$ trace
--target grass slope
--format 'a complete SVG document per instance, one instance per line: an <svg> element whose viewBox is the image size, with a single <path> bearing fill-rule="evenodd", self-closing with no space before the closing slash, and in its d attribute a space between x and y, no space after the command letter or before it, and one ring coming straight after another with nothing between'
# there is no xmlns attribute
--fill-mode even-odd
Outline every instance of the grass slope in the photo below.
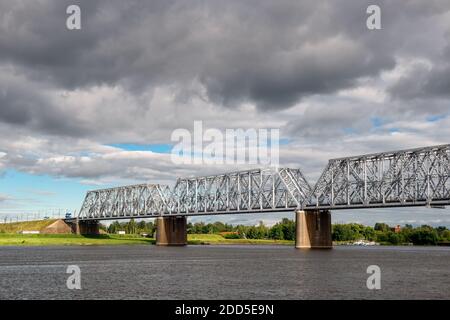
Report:
<svg viewBox="0 0 450 320"><path fill-rule="evenodd" d="M72 234L46 234L28 235L16 234L0 233L0 246L10 245L29 246L65 245L109 245L154 244L155 240L151 238L145 238L135 235L110 235L88 236L84 236ZM214 234L188 234L188 244L248 244L253 245L268 244L292 244L294 241L280 240L263 240L241 239L226 239L220 235Z"/></svg>
<svg viewBox="0 0 450 320"><path fill-rule="evenodd" d="M255 239L227 239L222 236L218 234L188 234L188 243L191 244L259 244L269 244L267 245L276 244L292 244L295 242L288 240L277 240Z"/></svg>
<svg viewBox="0 0 450 320"><path fill-rule="evenodd" d="M72 234L41 234L33 235L11 234L0 234L0 246L5 245L43 246L50 245L108 245L131 244L143 244L154 243L153 239L129 236L108 235L90 236L84 236Z"/></svg>
<svg viewBox="0 0 450 320"><path fill-rule="evenodd" d="M47 220L30 221L11 223L1 223L0 226L0 233L17 233L24 230L29 231L41 231L51 224L58 220L54 219L49 219Z"/></svg>

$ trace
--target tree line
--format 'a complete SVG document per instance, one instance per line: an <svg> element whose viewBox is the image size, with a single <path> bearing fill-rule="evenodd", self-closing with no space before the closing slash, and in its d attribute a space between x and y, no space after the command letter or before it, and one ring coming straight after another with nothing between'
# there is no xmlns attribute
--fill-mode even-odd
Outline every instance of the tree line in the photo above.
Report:
<svg viewBox="0 0 450 320"><path fill-rule="evenodd" d="M409 224L404 225L398 230L396 230L385 223L376 223L374 227L353 223L347 224L333 224L333 241L349 241L362 240L375 241L384 244L389 244L396 245L401 244L428 245L435 245L441 242L450 242L450 230L444 226L440 226L435 228L427 225L423 225L418 227L414 227Z"/></svg>
<svg viewBox="0 0 450 320"><path fill-rule="evenodd" d="M295 240L295 222L285 218L280 222L271 227L267 227L261 222L256 226L234 225L220 222L208 223L200 222L187 224L187 230L188 234L214 234L223 233L223 237L230 238L265 239L288 240ZM132 218L130 221L126 222L115 221L108 226L100 226L103 230L111 234L115 234L119 231L124 231L128 234L147 234L151 236L156 232L156 224L152 221L147 222L143 221L137 222Z"/></svg>
<svg viewBox="0 0 450 320"><path fill-rule="evenodd" d="M385 223L377 223L372 227L355 223L337 224L332 225L332 241L347 242L361 240L374 241L379 243L396 245L403 244L426 245L435 245L441 242L450 242L450 230L444 226L436 227L425 225L417 227L407 224L396 230ZM281 221L270 227L265 225L262 221L256 226L234 225L220 222L208 223L200 222L187 224L187 230L188 234L221 234L226 238L264 239L283 240L295 240L295 221L283 217ZM128 234L147 234L152 237L156 231L156 224L152 221L147 222L143 221L137 222L133 219L127 222L120 222L116 221L112 223L107 227L103 226L103 229L109 233L116 233L119 231L124 231Z"/></svg>
<svg viewBox="0 0 450 320"><path fill-rule="evenodd" d="M278 223L271 227L266 226L262 221L256 226L234 225L218 222L210 223L206 224L202 222L193 224L189 223L187 227L188 233L197 234L209 234L222 233L225 238L234 238L257 239L289 240L295 240L295 222L289 219L285 218Z"/></svg>
<svg viewBox="0 0 450 320"><path fill-rule="evenodd" d="M111 234L115 234L119 231L125 231L126 234L147 234L151 236L155 233L156 229L156 224L152 221L147 222L142 220L142 221L137 222L133 219L131 219L127 222L120 222L116 220L107 227L103 226L104 230Z"/></svg>

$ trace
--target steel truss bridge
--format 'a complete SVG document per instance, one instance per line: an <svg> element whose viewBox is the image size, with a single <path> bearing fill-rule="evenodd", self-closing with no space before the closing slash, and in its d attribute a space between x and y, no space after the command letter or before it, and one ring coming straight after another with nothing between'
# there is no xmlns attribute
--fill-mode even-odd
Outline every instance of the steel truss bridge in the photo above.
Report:
<svg viewBox="0 0 450 320"><path fill-rule="evenodd" d="M274 212L300 210L318 210L418 206L444 206L450 204L450 144L437 146L356 156L329 160L328 164L314 187L309 184L299 169L281 168L256 169L201 177L179 178L173 188L166 185L154 184L142 184L88 191L78 217L81 220L123 219L153 217Z"/></svg>

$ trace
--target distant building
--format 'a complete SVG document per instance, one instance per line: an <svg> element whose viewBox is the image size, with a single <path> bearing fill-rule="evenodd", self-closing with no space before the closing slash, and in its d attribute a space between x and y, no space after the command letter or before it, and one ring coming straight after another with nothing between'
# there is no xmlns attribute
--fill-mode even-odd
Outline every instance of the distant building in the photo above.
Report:
<svg viewBox="0 0 450 320"><path fill-rule="evenodd" d="M36 230L24 230L19 233L23 234L40 234L40 231Z"/></svg>
<svg viewBox="0 0 450 320"><path fill-rule="evenodd" d="M223 236L230 235L237 235L240 233L236 232L219 232L219 234Z"/></svg>
<svg viewBox="0 0 450 320"><path fill-rule="evenodd" d="M393 233L398 233L402 230L401 229L400 225L398 225L393 228L391 228L391 231L395 232Z"/></svg>
<svg viewBox="0 0 450 320"><path fill-rule="evenodd" d="M125 231L119 230L121 231L117 231L117 234L121 235L125 235L127 233Z"/></svg>

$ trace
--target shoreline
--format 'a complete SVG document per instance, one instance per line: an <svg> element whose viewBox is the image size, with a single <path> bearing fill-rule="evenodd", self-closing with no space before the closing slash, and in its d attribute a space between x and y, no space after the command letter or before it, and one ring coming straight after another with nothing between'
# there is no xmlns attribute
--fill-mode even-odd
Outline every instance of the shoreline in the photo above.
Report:
<svg viewBox="0 0 450 320"><path fill-rule="evenodd" d="M85 236L73 234L18 234L0 233L0 247L5 246L29 246L78 245L131 245L147 244L154 245L156 239L142 237L135 235L115 235L107 234L95 236ZM204 234L188 234L188 245L285 245L294 245L294 241L286 240L250 239L226 239L219 235Z"/></svg>
<svg viewBox="0 0 450 320"><path fill-rule="evenodd" d="M78 246L129 245L155 245L155 238L146 238L136 235L115 235L107 234L96 236L86 236L71 234L36 234L28 235L18 234L0 233L0 247L19 246ZM269 245L288 246L294 246L296 241L290 240L250 239L227 239L217 234L188 234L188 245L205 245L209 246L220 245L242 245L265 246ZM424 247L423 245L401 244L378 243L375 245L368 245L352 244L348 242L333 242L333 246L364 247L380 246L417 247ZM431 247L445 247L450 246L450 243L440 243Z"/></svg>

